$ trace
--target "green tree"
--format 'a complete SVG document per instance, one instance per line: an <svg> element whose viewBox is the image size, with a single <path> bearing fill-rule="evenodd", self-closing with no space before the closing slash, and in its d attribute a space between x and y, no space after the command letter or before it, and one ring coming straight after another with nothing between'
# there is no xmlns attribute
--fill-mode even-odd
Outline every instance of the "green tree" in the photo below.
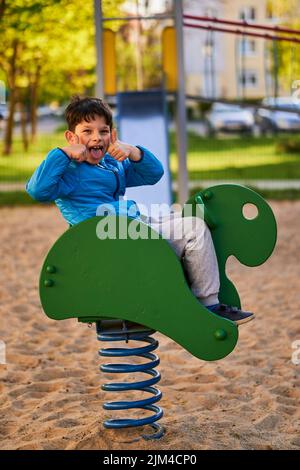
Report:
<svg viewBox="0 0 300 470"><path fill-rule="evenodd" d="M46 97L50 100L60 100L65 99L73 93L82 93L95 82L94 70L95 66L94 39L93 6L92 0L85 2L75 0L71 3L66 0L37 0L33 2L26 0L7 0L0 25L0 32L2 40L0 46L0 66L4 72L9 91L9 114L5 131L4 154L10 154L11 150L15 111L18 103L23 115L25 107L29 108L31 127L31 140L34 140L36 132L36 110L41 96Z"/></svg>
<svg viewBox="0 0 300 470"><path fill-rule="evenodd" d="M3 17L6 4L6 0L0 0L0 22L2 18Z"/></svg>
<svg viewBox="0 0 300 470"><path fill-rule="evenodd" d="M300 79L300 60L299 62L300 45L286 42L277 42L278 56L278 72L282 89L289 93L292 93L292 85L294 81ZM288 2L285 0L269 0L268 4L268 8L274 19L279 20L279 26L294 29L299 31L300 27L300 0L289 0Z"/></svg>
<svg viewBox="0 0 300 470"><path fill-rule="evenodd" d="M0 0L0 79L4 79L7 84L8 92L9 115L6 124L4 139L4 155L10 155L12 148L15 110L20 110L24 150L28 148L29 141L34 142L37 125L37 104L53 102L63 103L68 100L72 94L80 94L93 93L96 78L95 73L95 46L94 1L70 0ZM141 51L139 68L137 67L136 40L133 33L135 26L133 22L114 21L104 25L117 32L117 70L119 91L137 89L137 69L142 70L143 88L151 88L159 86L161 82L160 63L160 28L157 21L140 24ZM102 4L104 17L126 16L133 13L126 11L129 2L122 0L104 0ZM27 120L30 124L30 137L27 136Z"/></svg>

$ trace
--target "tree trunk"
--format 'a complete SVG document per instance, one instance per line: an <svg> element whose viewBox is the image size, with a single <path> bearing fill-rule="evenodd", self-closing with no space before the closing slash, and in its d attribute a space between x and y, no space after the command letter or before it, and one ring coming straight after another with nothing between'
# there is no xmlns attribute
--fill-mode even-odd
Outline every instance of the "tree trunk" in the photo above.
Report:
<svg viewBox="0 0 300 470"><path fill-rule="evenodd" d="M16 105L15 92L12 90L10 94L9 106L9 110L8 117L6 122L6 126L4 138L4 149L3 154L5 155L9 155L11 154L12 146L12 141L14 125L14 117Z"/></svg>
<svg viewBox="0 0 300 470"><path fill-rule="evenodd" d="M142 33L142 25L141 21L137 21L136 24L136 41L135 45L136 53L136 66L137 86L137 90L140 91L144 89L143 65L142 61L143 57L143 53L142 40L143 42ZM136 0L136 13L138 17L140 13L139 10L139 2L140 1Z"/></svg>
<svg viewBox="0 0 300 470"><path fill-rule="evenodd" d="M30 109L30 113L31 135L31 143L34 143L36 139L37 127L37 117L38 95L38 90L40 78L41 70L41 64L37 65L37 66L33 81L31 83L31 92Z"/></svg>
<svg viewBox="0 0 300 470"><path fill-rule="evenodd" d="M0 0L0 22L1 20L4 15L4 13L6 5L6 0Z"/></svg>
<svg viewBox="0 0 300 470"><path fill-rule="evenodd" d="M27 114L26 109L23 102L20 100L18 104L20 106L18 106L20 113L20 118L22 139L24 152L27 152L28 150L29 145L27 129Z"/></svg>
<svg viewBox="0 0 300 470"><path fill-rule="evenodd" d="M13 53L10 62L9 73L8 80L10 89L9 102L9 111L8 118L6 124L4 139L4 146L3 155L10 155L12 148L12 143L14 124L14 116L16 105L16 76L17 74L16 63L18 51L18 42L16 39L13 44Z"/></svg>

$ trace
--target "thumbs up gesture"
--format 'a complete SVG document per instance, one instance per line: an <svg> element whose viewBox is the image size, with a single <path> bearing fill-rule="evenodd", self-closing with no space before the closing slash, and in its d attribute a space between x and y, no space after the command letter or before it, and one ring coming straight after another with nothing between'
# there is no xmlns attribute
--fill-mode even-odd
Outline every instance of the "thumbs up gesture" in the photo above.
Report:
<svg viewBox="0 0 300 470"><path fill-rule="evenodd" d="M111 135L111 141L107 151L114 159L120 162L128 158L133 161L139 161L141 158L141 152L138 148L128 144L120 141L117 137L117 130L112 128Z"/></svg>

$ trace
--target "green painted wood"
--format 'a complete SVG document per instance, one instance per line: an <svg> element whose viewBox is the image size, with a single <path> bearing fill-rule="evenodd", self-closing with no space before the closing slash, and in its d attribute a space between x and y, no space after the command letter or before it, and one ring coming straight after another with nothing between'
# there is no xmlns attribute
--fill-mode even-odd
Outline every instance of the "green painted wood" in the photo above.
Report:
<svg viewBox="0 0 300 470"><path fill-rule="evenodd" d="M77 318L81 321L95 321L101 318L120 318L138 323L157 330L171 338L195 356L208 361L220 359L230 353L235 347L238 337L238 330L235 324L211 313L199 303L190 290L185 279L181 265L172 248L153 230L141 222L123 217L95 217L69 229L58 239L49 252L42 268L40 279L40 296L44 311L51 318L58 320L69 318ZM232 185L224 185L214 187L196 195L198 205L203 209L205 218L212 231L220 268L221 280L221 300L238 306L239 300L238 295L232 283L226 277L224 268L228 256L233 253L240 261L249 266L260 264L268 258L274 248L276 237L276 224L271 209L256 193L240 186ZM260 212L256 222L243 220L241 208L245 203L254 201L259 208ZM98 239L100 224L116 225L116 239ZM196 208L195 197L190 200L192 207ZM124 237L120 236L121 229L126 232ZM137 239L131 239L134 233Z"/></svg>
<svg viewBox="0 0 300 470"><path fill-rule="evenodd" d="M120 318L136 322L157 330L170 337L194 355L205 360L214 360L219 359L230 353L237 342L238 334L236 326L231 322L220 318L206 310L192 294L185 280L181 265L169 244L161 238L150 239L159 235L143 223L123 217L110 217L105 220L130 227L131 232L142 227L149 239L113 239L100 240L97 236L97 224L105 218L94 217L66 231L56 242L48 254L43 266L40 279L40 295L43 308L46 314L51 318L58 320L75 317L84 320L95 320L101 317Z"/></svg>

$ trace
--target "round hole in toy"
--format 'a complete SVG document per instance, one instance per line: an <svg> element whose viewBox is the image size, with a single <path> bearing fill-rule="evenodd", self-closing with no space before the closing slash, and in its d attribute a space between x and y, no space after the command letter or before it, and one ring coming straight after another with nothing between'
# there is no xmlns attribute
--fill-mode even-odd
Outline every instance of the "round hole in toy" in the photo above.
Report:
<svg viewBox="0 0 300 470"><path fill-rule="evenodd" d="M248 220L252 220L256 218L258 215L258 209L256 205L251 203L247 203L243 205L242 211L244 218Z"/></svg>

